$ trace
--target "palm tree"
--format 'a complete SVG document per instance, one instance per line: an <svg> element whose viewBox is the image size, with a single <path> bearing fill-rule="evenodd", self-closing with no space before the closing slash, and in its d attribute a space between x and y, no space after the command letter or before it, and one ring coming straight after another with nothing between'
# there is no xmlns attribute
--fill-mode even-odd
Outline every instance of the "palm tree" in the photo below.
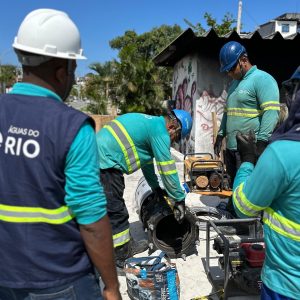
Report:
<svg viewBox="0 0 300 300"><path fill-rule="evenodd" d="M106 114L108 108L110 109L112 114L116 113L112 107L112 100L115 95L114 81L116 69L115 65L115 61L110 61L103 63L93 63L88 67L94 72L87 75L86 85L85 86L83 92L86 97L95 100L88 106L88 110L92 113L99 114Z"/></svg>

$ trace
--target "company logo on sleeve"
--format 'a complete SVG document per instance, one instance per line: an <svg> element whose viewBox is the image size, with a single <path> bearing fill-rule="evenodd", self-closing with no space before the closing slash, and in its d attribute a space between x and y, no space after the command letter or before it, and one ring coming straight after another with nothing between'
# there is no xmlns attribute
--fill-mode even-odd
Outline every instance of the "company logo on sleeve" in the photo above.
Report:
<svg viewBox="0 0 300 300"><path fill-rule="evenodd" d="M39 131L27 128L22 128L11 125L6 133L8 133L6 137L0 131L0 151L3 151L7 155L20 156L24 156L28 158L34 158L38 156L40 152L40 145L36 139L40 134Z"/></svg>
<svg viewBox="0 0 300 300"><path fill-rule="evenodd" d="M153 116L145 114L143 114L146 119L153 119Z"/></svg>

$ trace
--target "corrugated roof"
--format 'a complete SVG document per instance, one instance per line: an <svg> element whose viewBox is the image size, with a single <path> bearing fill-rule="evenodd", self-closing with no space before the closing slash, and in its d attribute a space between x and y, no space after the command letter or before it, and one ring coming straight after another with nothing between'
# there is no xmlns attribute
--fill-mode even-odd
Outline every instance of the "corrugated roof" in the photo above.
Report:
<svg viewBox="0 0 300 300"><path fill-rule="evenodd" d="M224 44L230 41L238 41L246 47L250 60L260 68L272 74L279 83L289 77L300 64L300 56L299 52L300 46L300 34L297 33L284 38L279 32L274 33L266 37L262 37L258 30L248 34L238 35L236 31L230 32L224 36L220 36L212 29L201 36L196 36L192 29L188 28L153 59L154 63L159 66L173 66L185 56L197 53L201 57L210 60L218 61L219 51Z"/></svg>
<svg viewBox="0 0 300 300"><path fill-rule="evenodd" d="M283 37L280 32L276 32L268 36L262 37L258 30L247 34L240 35L235 31L230 32L224 36L220 36L216 33L214 29L211 29L200 36L196 36L192 29L188 28L156 56L155 56L153 60L155 64L165 66L172 66L180 59L194 48L196 51L197 47L193 47L200 43L215 42L221 45L231 40L235 40L242 43L251 44L252 41L263 40L267 43L267 40L282 41L283 44L285 40L294 40L298 47L300 46L300 34L298 33L291 35L287 37Z"/></svg>
<svg viewBox="0 0 300 300"><path fill-rule="evenodd" d="M300 13L286 13L281 15L278 17L274 19L276 20L287 20L296 21L300 21Z"/></svg>

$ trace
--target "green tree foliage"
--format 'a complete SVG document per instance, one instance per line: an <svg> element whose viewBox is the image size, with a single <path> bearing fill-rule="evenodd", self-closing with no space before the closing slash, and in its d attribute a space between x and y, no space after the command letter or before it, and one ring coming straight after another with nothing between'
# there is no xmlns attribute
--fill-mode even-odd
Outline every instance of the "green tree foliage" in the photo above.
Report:
<svg viewBox="0 0 300 300"><path fill-rule="evenodd" d="M87 110L92 113L95 114L107 114L107 98L106 100L105 95L103 92L103 84L100 77L96 75L91 75L93 76L89 76L83 89L83 93L87 99L88 98L91 102L87 105Z"/></svg>
<svg viewBox="0 0 300 300"><path fill-rule="evenodd" d="M8 87L13 85L16 81L17 74L17 70L16 66L12 65L0 65L0 93L2 93L5 91L5 87Z"/></svg>
<svg viewBox="0 0 300 300"><path fill-rule="evenodd" d="M113 86L116 76L116 61L109 61L102 64L100 63L93 63L88 67L95 73L91 73L86 76L87 78L86 82L82 90L82 97L92 100L88 105L87 108L88 111L95 114L107 114L107 108L108 100L112 100L115 96L114 88Z"/></svg>
<svg viewBox="0 0 300 300"><path fill-rule="evenodd" d="M218 24L216 18L213 18L211 14L207 13L204 14L204 18L206 22L206 27L209 29L214 29L217 34L221 36L222 36L232 31L232 30L236 30L235 26L232 25L236 23L236 21L233 17L233 15L228 12L227 12L222 19L222 23ZM184 20L195 32L198 36L201 36L208 30L203 27L201 23L196 23L198 24L194 25L189 21L185 18Z"/></svg>
<svg viewBox="0 0 300 300"><path fill-rule="evenodd" d="M89 106L89 109L95 111L105 111L105 105L109 98L117 106L121 113L132 112L140 112L152 114L159 114L163 112L162 104L162 100L171 98L172 94L171 86L173 69L155 66L152 59L183 32L179 25L172 26L162 25L142 34L138 34L133 30L128 30L121 36L119 36L110 41L111 48L119 51L118 56L118 60L107 62L103 64L97 63L92 64L90 67L94 74L90 77L84 91L87 98L95 99L95 103ZM223 35L234 29L233 24L237 22L228 12L223 18L221 24L218 24L215 18L209 13L205 13L204 16L208 29L213 28L219 35ZM207 30L199 23L193 25L187 20L184 21L199 35L203 34Z"/></svg>
<svg viewBox="0 0 300 300"><path fill-rule="evenodd" d="M122 113L135 111L152 114L158 114L162 113L162 100L166 99L171 97L171 87L172 71L154 65L152 58L156 55L183 31L178 25L171 26L163 25L148 32L138 35L134 30L126 31L124 35L116 38L110 41L110 46L114 49L119 50L119 60L116 64L116 81L114 82L116 89L116 95L114 99L115 102Z"/></svg>

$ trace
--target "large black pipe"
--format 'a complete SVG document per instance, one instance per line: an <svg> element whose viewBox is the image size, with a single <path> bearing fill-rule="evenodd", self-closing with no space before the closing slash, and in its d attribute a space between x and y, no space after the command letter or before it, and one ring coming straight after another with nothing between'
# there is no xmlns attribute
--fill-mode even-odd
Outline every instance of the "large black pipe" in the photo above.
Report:
<svg viewBox="0 0 300 300"><path fill-rule="evenodd" d="M175 220L173 212L166 202L156 197L149 186L144 177L142 177L139 181L137 189L136 188L135 198L138 210L137 211L145 229L148 233L148 236L150 252L154 252L157 248L163 251L171 258L181 257L185 259L186 256L196 252L196 247L199 243L198 236L199 238L199 230L196 221L195 215L187 208L185 218L181 224L180 224Z"/></svg>

